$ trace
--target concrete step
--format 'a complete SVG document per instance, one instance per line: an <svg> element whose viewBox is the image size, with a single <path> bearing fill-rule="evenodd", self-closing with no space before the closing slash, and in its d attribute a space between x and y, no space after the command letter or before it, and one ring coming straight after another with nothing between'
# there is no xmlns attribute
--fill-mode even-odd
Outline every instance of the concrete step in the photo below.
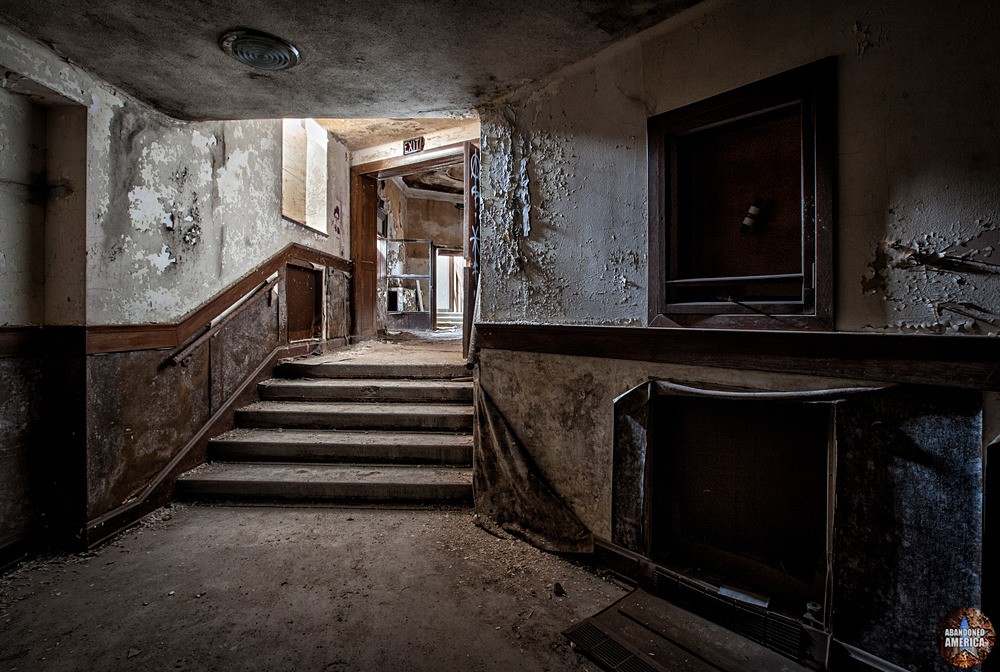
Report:
<svg viewBox="0 0 1000 672"><path fill-rule="evenodd" d="M428 402L437 401L446 402L450 401L472 403L473 389L471 381L420 379L339 379L312 378L308 379L271 379L257 386L262 400L326 400L349 401L409 401Z"/></svg>
<svg viewBox="0 0 1000 672"><path fill-rule="evenodd" d="M284 362L275 369L275 376L283 378L357 378L398 379L402 378L421 379L471 379L471 371L463 364L417 364L407 363L401 364L367 363L363 361L351 360L336 362L311 362L307 360Z"/></svg>
<svg viewBox="0 0 1000 672"><path fill-rule="evenodd" d="M324 430L235 429L211 440L209 444L209 456L211 460L290 462L327 462L356 463L376 462L390 464L419 463L457 465L471 465L472 436L468 434L456 434L400 432L359 432Z"/></svg>
<svg viewBox="0 0 1000 672"><path fill-rule="evenodd" d="M316 402L260 401L236 411L236 426L254 428L326 429L354 430L361 429L399 431L433 431L454 432L471 431L473 422L473 410L471 405L434 403L409 404L365 402Z"/></svg>
<svg viewBox="0 0 1000 672"><path fill-rule="evenodd" d="M208 463L182 475L177 482L177 496L190 499L223 499L247 501L283 501L436 502L472 502L472 472L469 468L368 465L298 465L274 464Z"/></svg>

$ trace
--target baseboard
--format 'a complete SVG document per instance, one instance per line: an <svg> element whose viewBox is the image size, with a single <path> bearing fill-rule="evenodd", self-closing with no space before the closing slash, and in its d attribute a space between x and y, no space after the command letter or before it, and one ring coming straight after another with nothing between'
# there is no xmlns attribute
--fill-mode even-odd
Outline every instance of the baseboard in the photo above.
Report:
<svg viewBox="0 0 1000 672"><path fill-rule="evenodd" d="M83 546L88 549L93 548L138 522L143 517L172 499L174 486L179 475L203 461L208 441L211 437L231 427L236 407L249 401L248 397L256 397L256 383L270 376L280 359L310 353L316 344L302 344L276 347L250 375L246 377L230 397L146 486L141 492L128 502L87 522L82 533ZM199 452L202 458L195 459Z"/></svg>
<svg viewBox="0 0 1000 672"><path fill-rule="evenodd" d="M633 586L637 585L643 576L642 568L644 561L643 557L600 537L594 536L593 562L603 569L611 571L621 580ZM648 570L646 578L652 578L652 572Z"/></svg>

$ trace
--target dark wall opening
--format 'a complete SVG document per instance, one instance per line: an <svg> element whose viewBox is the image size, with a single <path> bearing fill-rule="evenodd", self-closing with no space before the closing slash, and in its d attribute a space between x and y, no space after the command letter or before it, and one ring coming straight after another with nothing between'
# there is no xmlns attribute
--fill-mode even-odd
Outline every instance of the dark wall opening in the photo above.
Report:
<svg viewBox="0 0 1000 672"><path fill-rule="evenodd" d="M827 489L831 409L829 404L665 396L653 399L650 462L652 471L651 502L651 559L720 586L729 586L760 595L774 607L783 602L790 614L801 615L807 602L822 602L826 568L828 500Z"/></svg>

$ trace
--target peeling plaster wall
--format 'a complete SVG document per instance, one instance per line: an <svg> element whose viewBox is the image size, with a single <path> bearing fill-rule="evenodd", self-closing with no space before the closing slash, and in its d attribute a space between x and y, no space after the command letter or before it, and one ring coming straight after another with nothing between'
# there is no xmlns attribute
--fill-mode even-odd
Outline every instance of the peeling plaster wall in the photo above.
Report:
<svg viewBox="0 0 1000 672"><path fill-rule="evenodd" d="M30 229L38 244L17 257L17 301L32 300L32 315L19 308L14 323L44 323L52 344L36 377L28 359L4 359L0 377L11 382L11 394L0 394L0 430L9 459L1 460L0 544L32 527L38 516L32 499L59 499L48 522L75 536L82 522L116 508L150 482L285 337L282 294L273 305L264 296L191 356L187 366L163 367L167 352L155 350L84 355L85 332L78 326L177 322L293 241L347 257L349 153L332 138L327 146L328 202L338 205L327 209L329 237L280 219L281 120L184 123L165 117L83 73L42 46L0 26L0 73L13 72L36 82L78 105L45 108L39 132L26 132L23 119L10 136L18 143L49 142L48 160L28 170L5 149L0 160L13 160L25 180L39 172L50 193L39 214L44 226ZM31 492L30 465L56 446L59 460L46 462L46 483L58 487L39 498ZM28 109L25 100L0 90L0 125ZM28 258L46 282L31 290L21 281ZM26 199L20 191L14 200L0 200L0 215L10 201L21 208ZM337 298L345 306L347 285L340 282ZM51 432L75 439L48 441ZM46 424L49 413L61 421Z"/></svg>
<svg viewBox="0 0 1000 672"><path fill-rule="evenodd" d="M645 325L646 316L646 118L830 55L838 56L838 182L835 220L837 247L837 328L845 330L995 333L1000 313L1000 288L994 251L1000 226L1000 128L992 117L1000 102L1000 90L988 75L1000 66L1000 54L993 47L999 19L991 3L981 0L946 6L939 3L773 0L766 2L707 2L511 97L506 103L481 110L484 168L482 316L485 321ZM977 263L955 266L941 255L958 255Z"/></svg>
<svg viewBox="0 0 1000 672"><path fill-rule="evenodd" d="M484 269L481 278L481 316L486 321L617 325L638 324L645 311L646 266L645 109L642 103L642 63L638 50L617 53L594 67L578 68L506 106L481 111L483 143L482 212Z"/></svg>
<svg viewBox="0 0 1000 672"><path fill-rule="evenodd" d="M336 254L348 252L346 237L332 229L329 238L280 218L281 120L187 123L175 121L131 99L58 58L55 54L8 28L0 27L0 64L88 107L87 152L86 323L91 325L169 322L178 320L293 241ZM340 228L343 233L348 199L346 148L330 140L331 201L342 203Z"/></svg>
<svg viewBox="0 0 1000 672"><path fill-rule="evenodd" d="M327 199L327 214L329 219L327 229L331 242L330 252L346 259L350 257L350 204L349 200L350 190L350 153L346 147L331 135L328 142L327 161L328 190Z"/></svg>
<svg viewBox="0 0 1000 672"><path fill-rule="evenodd" d="M87 109L78 105L60 105L48 108L47 151L46 171L49 187L45 218L45 323L49 325L80 325L85 323L86 296L87 174Z"/></svg>

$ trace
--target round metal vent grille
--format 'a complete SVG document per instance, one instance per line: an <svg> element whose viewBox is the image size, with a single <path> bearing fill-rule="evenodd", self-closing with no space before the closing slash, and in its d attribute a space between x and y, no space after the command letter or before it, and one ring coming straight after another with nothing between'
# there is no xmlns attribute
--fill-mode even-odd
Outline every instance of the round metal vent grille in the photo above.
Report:
<svg viewBox="0 0 1000 672"><path fill-rule="evenodd" d="M243 63L255 68L267 70L281 70L290 68L298 64L301 59L298 49L290 43L280 38L263 32L248 30L234 30L223 35L220 41L220 45L230 56Z"/></svg>

